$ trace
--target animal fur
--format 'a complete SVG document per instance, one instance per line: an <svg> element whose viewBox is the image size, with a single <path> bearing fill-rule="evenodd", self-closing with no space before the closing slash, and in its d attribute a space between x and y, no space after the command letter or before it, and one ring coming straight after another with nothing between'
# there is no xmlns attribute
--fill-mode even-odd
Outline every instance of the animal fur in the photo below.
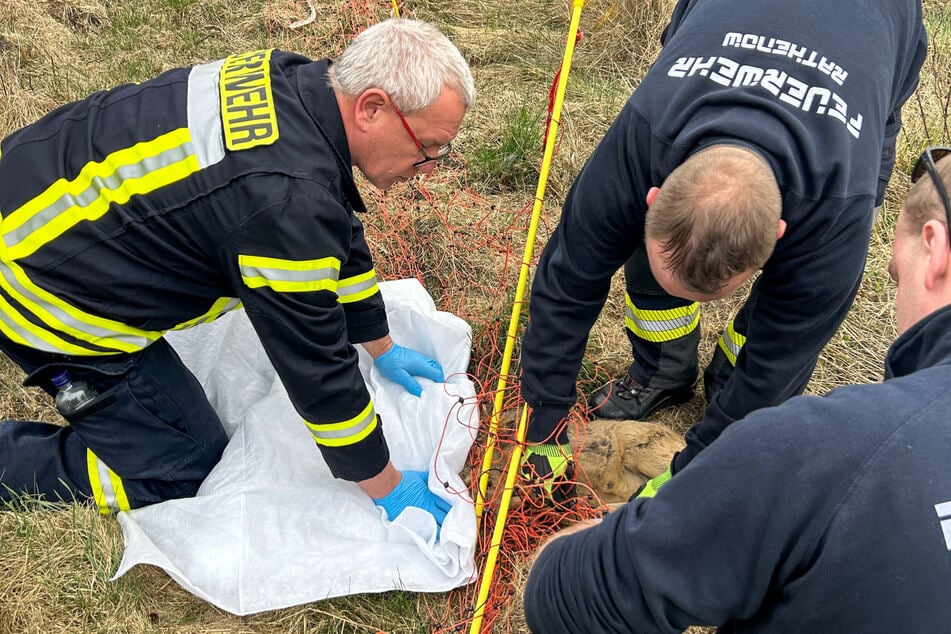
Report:
<svg viewBox="0 0 951 634"><path fill-rule="evenodd" d="M587 423L583 439L572 438L578 470L577 480L582 483L587 482L604 503L625 502L644 482L666 471L674 454L682 449L685 443L682 436L665 426L655 423L627 420L615 420L595 419Z"/></svg>

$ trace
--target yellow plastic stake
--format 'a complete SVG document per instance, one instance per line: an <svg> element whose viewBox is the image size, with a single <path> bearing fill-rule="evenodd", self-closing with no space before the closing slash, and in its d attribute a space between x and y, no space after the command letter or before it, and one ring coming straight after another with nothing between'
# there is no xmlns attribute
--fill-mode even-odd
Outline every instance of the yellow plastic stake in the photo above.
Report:
<svg viewBox="0 0 951 634"><path fill-rule="evenodd" d="M571 21L547 134L536 194L517 285L514 305L509 325L494 405L475 505L478 526L481 522L490 469L495 446L499 420L514 343L540 216L551 162L553 157L561 111L580 21L584 0L573 0ZM487 558L480 583L470 634L480 634L487 598L494 576L498 553L514 487L515 480L521 460L527 425L528 406L524 404L516 431L516 443L507 468L504 488Z"/></svg>
<svg viewBox="0 0 951 634"><path fill-rule="evenodd" d="M494 526L491 544L487 554L486 563L480 583L470 634L480 634L485 608L493 577L506 519L522 454L522 445L518 443L512 453L501 498L499 516ZM527 406L523 406L517 430L518 437L524 437L528 414Z"/></svg>
<svg viewBox="0 0 951 634"><path fill-rule="evenodd" d="M398 2L398 0L391 0L391 2L393 9L393 16L398 18L399 16L400 18L400 12Z"/></svg>
<svg viewBox="0 0 951 634"><path fill-rule="evenodd" d="M517 332L521 308L524 298L537 229L555 146L563 101L575 45L584 0L574 0L570 26L547 134L535 199L519 274L514 302L507 333L503 356L487 438L486 451L483 461L475 503L477 526L481 525L490 471L494 453L498 428L512 355Z"/></svg>

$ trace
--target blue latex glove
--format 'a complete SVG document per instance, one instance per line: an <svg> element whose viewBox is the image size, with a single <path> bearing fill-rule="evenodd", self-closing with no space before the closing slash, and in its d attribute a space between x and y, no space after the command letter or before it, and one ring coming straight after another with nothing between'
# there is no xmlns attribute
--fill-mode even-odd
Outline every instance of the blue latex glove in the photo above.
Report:
<svg viewBox="0 0 951 634"><path fill-rule="evenodd" d="M383 508L391 521L397 518L407 506L411 506L419 508L433 515L436 521L437 525L441 527L443 521L451 507L450 503L438 497L429 490L427 482L428 477L425 472L417 471L403 471L401 481L389 494L382 498L372 498L375 504Z"/></svg>
<svg viewBox="0 0 951 634"><path fill-rule="evenodd" d="M439 362L411 349L406 348L394 343L390 350L376 358L374 362L386 378L401 385L409 392L418 398L422 392L422 387L412 376L420 376L438 383L445 382L443 370Z"/></svg>

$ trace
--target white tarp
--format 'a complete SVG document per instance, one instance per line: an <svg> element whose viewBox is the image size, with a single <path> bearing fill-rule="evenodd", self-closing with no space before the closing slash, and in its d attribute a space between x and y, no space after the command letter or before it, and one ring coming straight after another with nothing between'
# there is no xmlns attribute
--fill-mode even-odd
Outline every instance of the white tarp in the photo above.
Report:
<svg viewBox="0 0 951 634"><path fill-rule="evenodd" d="M394 522L385 521L383 513L355 484L332 478L309 432L295 411L242 310L223 317L211 324L171 334L167 337L203 385L231 437L222 458L194 498L170 501L118 515L126 547L116 578L140 562L159 566L188 591L233 614L244 615L347 594L391 590L444 591L474 580L475 518L472 504L460 475L479 424L474 387L465 375L470 355L471 329L462 319L436 310L430 297L415 279L381 284L394 341L440 360L448 380L441 385L422 379L423 395L418 399L381 376L361 347L361 370L372 394L396 468L429 471L431 489L452 504L437 542L433 517L411 507Z"/></svg>

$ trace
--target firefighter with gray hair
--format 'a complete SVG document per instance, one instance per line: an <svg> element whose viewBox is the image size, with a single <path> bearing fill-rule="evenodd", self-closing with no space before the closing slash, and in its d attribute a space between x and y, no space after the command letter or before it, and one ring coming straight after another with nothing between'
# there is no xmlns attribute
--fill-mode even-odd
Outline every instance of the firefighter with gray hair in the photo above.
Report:
<svg viewBox="0 0 951 634"><path fill-rule="evenodd" d="M334 476L357 483L392 520L408 506L423 508L440 524L451 504L428 488L426 472L397 471L390 460L383 425L359 371L356 344L363 345L382 374L415 395L445 379L439 362L393 341L360 217L366 210L351 169L357 167L380 190L432 171L446 155L474 98L474 80L461 53L435 26L417 20L389 19L364 30L336 59L314 60L281 50L257 50L189 68L173 69L143 83L118 86L57 109L0 141L0 203L3 245L0 255L0 348L27 373L26 383L56 394L66 377L92 386L94 399L66 413L67 426L27 421L0 422L0 500L26 495L96 503L103 512L119 511L194 494L225 448L226 434L202 387L162 336L169 330L198 326L238 307L246 312L290 398Z"/></svg>

